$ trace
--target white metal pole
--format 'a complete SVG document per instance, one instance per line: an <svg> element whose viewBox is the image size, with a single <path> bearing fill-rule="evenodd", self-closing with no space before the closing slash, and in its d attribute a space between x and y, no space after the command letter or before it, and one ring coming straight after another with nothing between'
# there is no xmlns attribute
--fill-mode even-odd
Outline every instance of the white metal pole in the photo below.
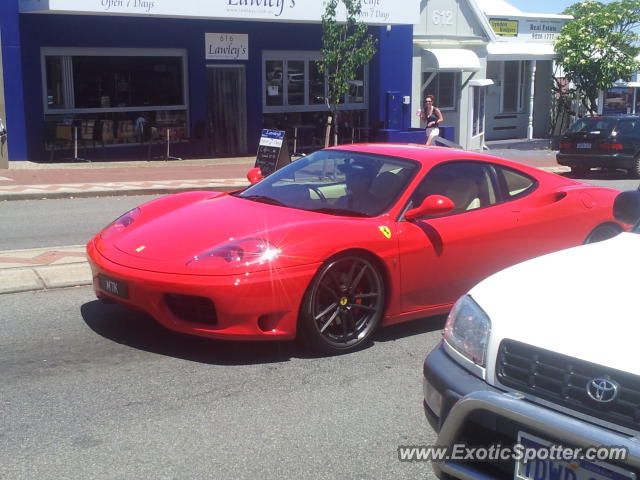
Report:
<svg viewBox="0 0 640 480"><path fill-rule="evenodd" d="M529 112L527 131L527 137L529 140L533 139L533 123L534 119L533 115L534 111L535 84L536 70L537 66L536 64L537 60L532 60L530 66L530 89Z"/></svg>

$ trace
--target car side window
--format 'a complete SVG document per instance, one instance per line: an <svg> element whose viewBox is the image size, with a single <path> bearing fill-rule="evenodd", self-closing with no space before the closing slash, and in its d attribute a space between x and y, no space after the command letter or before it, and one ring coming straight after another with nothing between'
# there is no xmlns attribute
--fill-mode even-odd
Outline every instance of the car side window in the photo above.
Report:
<svg viewBox="0 0 640 480"><path fill-rule="evenodd" d="M502 167L498 167L506 188L506 198L512 198L524 194L527 192L532 191L536 183L534 179L512 169Z"/></svg>
<svg viewBox="0 0 640 480"><path fill-rule="evenodd" d="M425 177L416 189L412 198L412 205L418 207L427 196L435 194L443 195L451 199L455 206L453 213L465 212L488 206L496 203L496 194L491 172L491 166L483 162L458 161L460 162L451 162L434 167Z"/></svg>

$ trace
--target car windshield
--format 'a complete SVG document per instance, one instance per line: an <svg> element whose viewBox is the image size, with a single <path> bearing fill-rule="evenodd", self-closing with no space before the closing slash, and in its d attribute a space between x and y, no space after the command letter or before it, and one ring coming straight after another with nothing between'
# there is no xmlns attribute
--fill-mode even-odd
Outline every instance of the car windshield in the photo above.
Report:
<svg viewBox="0 0 640 480"><path fill-rule="evenodd" d="M398 158L358 152L337 150L321 150L299 159L272 174L258 183L234 195L248 200L335 215L354 216L377 216L388 210L404 189L419 167L417 162Z"/></svg>
<svg viewBox="0 0 640 480"><path fill-rule="evenodd" d="M585 132L590 133L598 132L601 133L610 133L614 128L618 120L616 118L598 117L586 117L576 121L569 129L569 133Z"/></svg>

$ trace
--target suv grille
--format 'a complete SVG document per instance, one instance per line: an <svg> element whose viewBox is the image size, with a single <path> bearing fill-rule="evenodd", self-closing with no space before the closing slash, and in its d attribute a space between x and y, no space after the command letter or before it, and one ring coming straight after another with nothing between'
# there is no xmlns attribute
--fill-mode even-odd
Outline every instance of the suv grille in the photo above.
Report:
<svg viewBox="0 0 640 480"><path fill-rule="evenodd" d="M511 340L503 340L500 346L496 366L496 374L500 382L504 385L554 403L612 423L636 430L640 430L640 377L634 375ZM619 385L617 397L608 403L595 402L587 393L587 383L596 378L603 378L615 381Z"/></svg>
<svg viewBox="0 0 640 480"><path fill-rule="evenodd" d="M217 325L217 315L215 307L213 303L209 298L196 296L173 294L165 294L164 299L165 303L173 315L183 320L191 322L209 325Z"/></svg>

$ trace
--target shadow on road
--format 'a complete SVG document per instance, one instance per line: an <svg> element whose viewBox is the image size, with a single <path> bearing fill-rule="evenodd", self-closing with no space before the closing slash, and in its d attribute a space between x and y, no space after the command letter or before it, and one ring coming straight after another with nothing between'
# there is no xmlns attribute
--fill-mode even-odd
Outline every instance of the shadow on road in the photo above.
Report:
<svg viewBox="0 0 640 480"><path fill-rule="evenodd" d="M569 172L564 172L559 174L568 178L584 181L595 180L626 180L635 178L627 172L623 170L591 170L587 175L583 174L579 175Z"/></svg>
<svg viewBox="0 0 640 480"><path fill-rule="evenodd" d="M81 305L81 314L84 321L95 333L114 342L140 350L205 364L228 365L240 365L287 362L292 358L312 359L320 357L294 341L273 341L257 342L225 341L182 334L166 329L149 316L117 304L105 304L97 300ZM373 343L364 344L361 349L375 348L375 343L393 341L438 330L443 326L446 316L435 316L381 329L373 335Z"/></svg>

